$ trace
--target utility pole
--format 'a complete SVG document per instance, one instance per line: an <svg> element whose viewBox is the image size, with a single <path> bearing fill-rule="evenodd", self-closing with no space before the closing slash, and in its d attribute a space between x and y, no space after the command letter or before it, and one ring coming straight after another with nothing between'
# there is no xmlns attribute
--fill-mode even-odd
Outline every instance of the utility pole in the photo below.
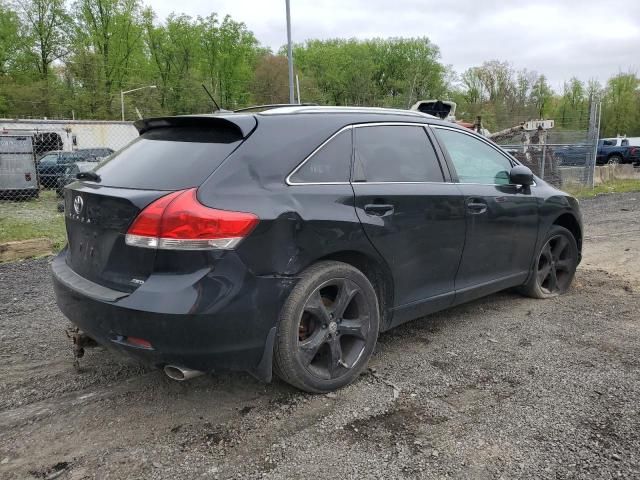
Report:
<svg viewBox="0 0 640 480"><path fill-rule="evenodd" d="M292 50L291 31L290 6L290 0L285 0L286 4L286 11L287 33L287 39L288 47L287 45L288 55L288 69L289 91L289 103L294 105L295 101L294 89L293 66Z"/></svg>

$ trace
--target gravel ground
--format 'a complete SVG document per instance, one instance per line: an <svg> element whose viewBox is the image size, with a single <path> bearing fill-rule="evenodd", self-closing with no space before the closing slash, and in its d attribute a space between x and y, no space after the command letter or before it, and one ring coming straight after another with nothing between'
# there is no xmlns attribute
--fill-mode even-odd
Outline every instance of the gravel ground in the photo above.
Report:
<svg viewBox="0 0 640 480"><path fill-rule="evenodd" d="M55 305L49 280L48 259L0 265L0 478L143 478L282 479L309 478L640 478L640 257L640 193L602 196L582 203L586 226L585 258L570 293L550 301L531 300L507 291L406 325L382 335L368 371L354 384L334 394L315 396L301 393L278 381L266 386L243 374L201 377L184 384L169 381L159 372L128 363L101 349L88 350L78 373L73 369L70 343L64 332L68 324Z"/></svg>

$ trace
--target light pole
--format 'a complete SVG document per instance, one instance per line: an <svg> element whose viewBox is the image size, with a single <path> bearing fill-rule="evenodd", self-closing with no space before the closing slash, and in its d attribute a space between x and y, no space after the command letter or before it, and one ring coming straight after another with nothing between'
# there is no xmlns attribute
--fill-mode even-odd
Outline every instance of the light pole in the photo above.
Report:
<svg viewBox="0 0 640 480"><path fill-rule="evenodd" d="M122 121L125 121L124 97L125 94L137 91L148 88L153 89L157 88L157 86L155 85L151 85L147 86L141 87L126 91L121 91L121 117Z"/></svg>
<svg viewBox="0 0 640 480"><path fill-rule="evenodd" d="M287 40L288 44L287 48L288 54L288 66L289 88L289 103L294 105L295 101L294 90L293 67L291 32L290 5L290 0L286 0L286 10L287 32Z"/></svg>

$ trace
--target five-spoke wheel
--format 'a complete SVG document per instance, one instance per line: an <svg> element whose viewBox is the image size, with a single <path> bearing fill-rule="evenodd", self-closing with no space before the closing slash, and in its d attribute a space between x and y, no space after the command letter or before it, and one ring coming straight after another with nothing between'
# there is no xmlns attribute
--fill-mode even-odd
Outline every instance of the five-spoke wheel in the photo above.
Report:
<svg viewBox="0 0 640 480"><path fill-rule="evenodd" d="M570 231L560 226L554 225L548 234L536 261L533 274L526 285L522 289L524 293L535 298L549 298L566 292L569 288L574 277L578 262L578 250L576 241Z"/></svg>
<svg viewBox="0 0 640 480"><path fill-rule="evenodd" d="M276 373L289 383L305 390L315 392L330 391L350 383L365 366L373 350L378 335L379 321L378 303L375 291L366 276L352 266L338 262L322 262L311 267L303 273L302 278L289 296L279 323L274 364Z"/></svg>

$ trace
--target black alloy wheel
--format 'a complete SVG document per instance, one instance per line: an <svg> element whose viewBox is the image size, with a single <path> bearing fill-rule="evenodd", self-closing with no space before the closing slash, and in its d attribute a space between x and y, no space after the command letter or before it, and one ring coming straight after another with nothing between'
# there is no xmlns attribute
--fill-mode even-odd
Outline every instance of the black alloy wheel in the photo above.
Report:
<svg viewBox="0 0 640 480"><path fill-rule="evenodd" d="M305 304L299 325L298 352L301 362L311 374L324 379L334 379L340 377L358 361L366 348L366 341L370 328L370 313L362 291L356 283L346 278L328 280L313 292Z"/></svg>
<svg viewBox="0 0 640 480"><path fill-rule="evenodd" d="M565 293L569 288L573 280L578 263L579 254L576 241L570 231L558 225L554 225L548 234L535 262L533 271L527 283L521 289L523 294L536 298L551 298Z"/></svg>
<svg viewBox="0 0 640 480"><path fill-rule="evenodd" d="M572 251L570 247L568 239L562 235L556 235L548 240L543 248L538 260L537 273L537 280L544 293L551 294L561 293L567 290L573 276L575 269L575 258L572 258Z"/></svg>
<svg viewBox="0 0 640 480"><path fill-rule="evenodd" d="M317 393L331 391L351 383L366 365L376 343L379 327L379 314L377 297L373 287L365 275L353 266L341 262L323 261L305 270L284 305L279 323L274 358L274 371L285 381L304 390Z"/></svg>

